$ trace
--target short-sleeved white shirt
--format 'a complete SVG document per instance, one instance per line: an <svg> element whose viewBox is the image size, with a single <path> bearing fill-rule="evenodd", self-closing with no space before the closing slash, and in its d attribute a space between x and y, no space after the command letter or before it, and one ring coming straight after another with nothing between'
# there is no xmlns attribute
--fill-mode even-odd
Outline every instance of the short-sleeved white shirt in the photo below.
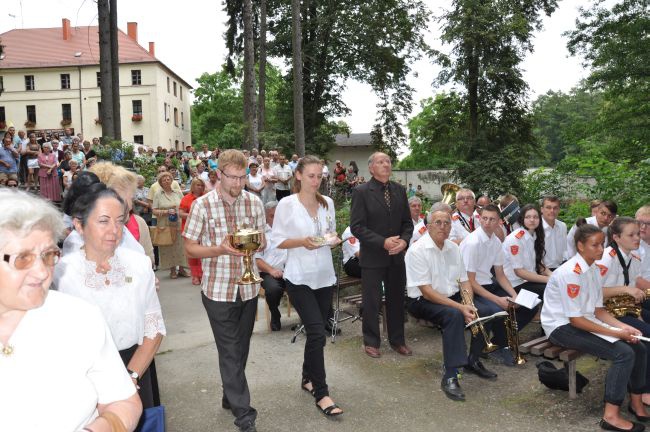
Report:
<svg viewBox="0 0 650 432"><path fill-rule="evenodd" d="M520 229L513 232L507 236L502 245L504 254L506 258L504 266L504 272L513 287L519 286L527 281L516 275L514 269L523 269L531 272L536 273L535 254L535 247L536 234L531 235L529 231L524 229Z"/></svg>
<svg viewBox="0 0 650 432"><path fill-rule="evenodd" d="M482 227L478 227L475 231L468 235L460 245L460 249L464 265L467 272L472 272L476 273L476 281L482 285L487 285L492 283L491 270L493 266L503 266L505 261L504 255L501 242L495 234L490 237L483 231Z"/></svg>
<svg viewBox="0 0 650 432"><path fill-rule="evenodd" d="M342 259L344 264L348 262L356 253L360 251L360 242L357 238L352 235L349 225L344 231L341 238L344 243L342 245L342 253L343 257Z"/></svg>
<svg viewBox="0 0 650 432"><path fill-rule="evenodd" d="M428 233L406 251L405 260L407 283L407 293L410 298L419 298L422 294L418 286L431 285L434 290L446 297L450 297L459 291L458 281L463 282L468 280L458 245L449 240L445 240L442 250L437 246Z"/></svg>
<svg viewBox="0 0 650 432"><path fill-rule="evenodd" d="M569 318L578 317L583 317L599 324L605 325L595 317L595 309L603 306L603 296L602 292L603 282L599 269L595 262L589 267L581 255L577 254L553 272L546 286L544 294L544 301L541 313L541 322L546 335L550 335L555 329L570 322Z"/></svg>
<svg viewBox="0 0 650 432"><path fill-rule="evenodd" d="M0 380L2 387L0 394L0 405L2 412L1 427L3 431L21 432L42 431L79 431L98 416L96 404L106 404L130 398L136 391L113 342L108 328L98 308L80 299L54 291L49 291L43 306L27 311L8 342L15 348L10 356L0 356Z"/></svg>
<svg viewBox="0 0 650 432"><path fill-rule="evenodd" d="M276 177L280 180L288 180L293 176L293 172L290 166L287 164L281 167L278 163L273 169ZM290 186L279 181L275 184L276 190L289 190Z"/></svg>
<svg viewBox="0 0 650 432"><path fill-rule="evenodd" d="M425 220L423 219L419 219L418 223L414 223L414 227L413 234L410 240L409 246L412 245L421 238L427 233L427 229Z"/></svg>
<svg viewBox="0 0 650 432"><path fill-rule="evenodd" d="M634 252L641 258L641 276L645 279L650 281L650 245L644 241L641 240L639 249Z"/></svg>
<svg viewBox="0 0 650 432"><path fill-rule="evenodd" d="M459 211L455 211L452 215L452 228L449 236L449 240L456 241L463 241L470 233L463 223L462 217L467 224L471 227L473 223L474 230L480 226L480 223L478 215L474 215L470 216Z"/></svg>
<svg viewBox="0 0 650 432"><path fill-rule="evenodd" d="M567 228L565 223L557 219L556 219L553 227L550 226L542 216L542 223L545 235L545 254L543 260L543 264L548 268L558 268L566 258L567 246Z"/></svg>
<svg viewBox="0 0 650 432"><path fill-rule="evenodd" d="M262 252L255 254L255 257L263 260L272 267L279 270L284 270L287 258L287 250L273 247L273 229L267 224L265 229L266 241L266 248Z"/></svg>
<svg viewBox="0 0 650 432"><path fill-rule="evenodd" d="M335 232L336 228L335 210L333 201L328 197L324 197L328 205L327 209L320 205L319 207L316 220L313 220L298 198L298 194L293 194L281 200L277 205L273 229L273 246L276 247L284 241L290 239L321 235L327 231ZM283 277L295 285L307 285L312 289L316 289L331 286L337 282L334 270L331 250L329 246L324 246L313 250L309 250L303 247L292 248L287 250L288 254Z"/></svg>
<svg viewBox="0 0 650 432"><path fill-rule="evenodd" d="M574 239L577 228L575 224L570 230L567 236L567 257L574 256L577 252ZM590 217L586 218L586 223L599 227L595 216ZM608 226L599 229L605 234L605 239L603 244L604 248L607 244L607 238Z"/></svg>
<svg viewBox="0 0 650 432"><path fill-rule="evenodd" d="M610 246L604 249L602 258L595 263L599 268L601 276L604 278L603 283L603 287L609 287L624 286L625 280L623 270L615 250ZM629 265L629 286L635 287L637 277L641 275L642 265L641 259L634 251L627 255L621 251L623 256L624 262Z"/></svg>

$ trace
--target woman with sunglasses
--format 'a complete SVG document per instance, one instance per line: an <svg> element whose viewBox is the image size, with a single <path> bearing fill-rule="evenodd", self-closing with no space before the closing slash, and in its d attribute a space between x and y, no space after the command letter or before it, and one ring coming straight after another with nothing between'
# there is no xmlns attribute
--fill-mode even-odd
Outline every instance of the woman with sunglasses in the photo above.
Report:
<svg viewBox="0 0 650 432"><path fill-rule="evenodd" d="M6 189L0 191L0 200L4 208L0 215L0 380L2 387L0 402L2 409L2 430L13 431L60 430L70 431L89 430L106 430L110 424L120 425L129 432L135 430L142 408L140 400L119 356L101 313L97 308L81 300L49 289L59 254L56 244L64 229L61 214L50 204L29 194Z"/></svg>

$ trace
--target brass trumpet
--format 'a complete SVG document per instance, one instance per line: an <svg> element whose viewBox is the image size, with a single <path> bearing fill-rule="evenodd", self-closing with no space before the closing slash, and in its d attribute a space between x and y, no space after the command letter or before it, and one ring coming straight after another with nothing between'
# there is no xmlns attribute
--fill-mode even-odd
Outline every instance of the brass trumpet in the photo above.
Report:
<svg viewBox="0 0 650 432"><path fill-rule="evenodd" d="M499 348L499 347L491 342L482 322L480 321L470 326L470 330L474 338L480 331L485 341L486 345L483 350L484 353L488 353L494 351ZM474 309L474 315L475 319L479 318L478 313L474 304L472 296L469 292L461 287L460 279L457 282L459 287L461 298L461 303L465 305L471 305Z"/></svg>
<svg viewBox="0 0 650 432"><path fill-rule="evenodd" d="M518 325L516 320L515 303L509 300L508 311L507 309L508 315L504 321L507 337L508 344L512 352L514 359L516 365L521 365L527 362L519 350L519 342Z"/></svg>

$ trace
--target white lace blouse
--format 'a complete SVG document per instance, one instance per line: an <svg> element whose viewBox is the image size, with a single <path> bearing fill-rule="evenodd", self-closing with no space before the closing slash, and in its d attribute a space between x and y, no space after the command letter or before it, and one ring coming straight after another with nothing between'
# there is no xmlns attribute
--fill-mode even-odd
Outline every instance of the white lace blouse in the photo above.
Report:
<svg viewBox="0 0 650 432"><path fill-rule="evenodd" d="M58 290L84 299L98 306L102 311L110 329L115 344L119 350L124 350L136 344L141 345L144 337L152 339L158 334L165 335L166 331L159 301L155 287L155 277L148 257L120 245L109 262L111 269L107 274L98 273L94 262L87 260L83 250L78 250L65 255L55 267L54 282Z"/></svg>

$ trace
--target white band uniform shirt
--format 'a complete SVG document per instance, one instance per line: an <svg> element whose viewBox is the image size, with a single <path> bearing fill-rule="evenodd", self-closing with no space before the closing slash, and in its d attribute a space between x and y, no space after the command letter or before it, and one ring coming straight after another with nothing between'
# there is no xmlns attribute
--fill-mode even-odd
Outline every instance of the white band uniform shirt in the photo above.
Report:
<svg viewBox="0 0 650 432"><path fill-rule="evenodd" d="M293 176L293 172L290 167L286 163L283 167L278 163L273 169L276 177L280 180L285 181L289 179ZM290 187L289 184L285 184L279 181L275 184L276 190L288 191Z"/></svg>
<svg viewBox="0 0 650 432"><path fill-rule="evenodd" d="M106 274L96 273L96 263L87 260L83 249L64 256L55 266L54 283L59 291L81 298L99 307L108 323L115 344L120 351L142 343L145 336L153 340L157 334L166 335L160 303L155 288L155 276L151 267L151 260L145 255L119 246L110 260L111 270Z"/></svg>
<svg viewBox="0 0 650 432"><path fill-rule="evenodd" d="M449 240L454 241L462 241L470 234L470 230L463 224L463 219L470 229L473 228L475 231L480 225L479 216L467 215L457 210L453 212L452 216L452 226L451 231L449 236Z"/></svg>
<svg viewBox="0 0 650 432"><path fill-rule="evenodd" d="M641 259L641 276L645 279L650 281L650 245L643 240L640 240L640 247L635 252Z"/></svg>
<svg viewBox="0 0 650 432"><path fill-rule="evenodd" d="M288 239L305 237L322 236L326 231L334 232L336 223L334 203L331 198L324 196L329 208L319 206L317 216L314 220L299 200L296 193L283 199L278 203L274 220L273 233L274 247ZM312 250L301 247L288 249L288 255L283 277L295 285L306 285L312 289L316 289L334 285L336 281L332 258L332 254L329 245Z"/></svg>
<svg viewBox="0 0 650 432"><path fill-rule="evenodd" d="M344 265L346 263L360 251L360 243L358 239L352 235L349 225L344 231L341 238L343 242L342 247L342 261Z"/></svg>
<svg viewBox="0 0 650 432"><path fill-rule="evenodd" d="M98 416L96 404L106 404L127 399L136 393L136 389L123 364L102 314L98 308L80 299L54 291L49 291L43 306L27 311L9 341L15 351L9 356L0 356L0 380L4 389L0 394L0 405L2 409L1 430L14 432L53 431L79 431Z"/></svg>
<svg viewBox="0 0 650 432"><path fill-rule="evenodd" d="M273 268L283 270L287 260L287 250L278 248L273 246L273 229L267 224L265 228L266 240L266 246L264 251L256 253L255 257L263 260Z"/></svg>
<svg viewBox="0 0 650 432"><path fill-rule="evenodd" d="M513 288L528 281L516 275L514 269L523 269L537 274L535 259L535 246L536 234L531 235L529 231L524 229L520 229L508 235L503 243L503 251L506 258L504 266L504 271Z"/></svg>
<svg viewBox="0 0 650 432"><path fill-rule="evenodd" d="M553 227L550 226L542 216L542 223L545 235L545 254L543 259L543 263L547 268L552 269L558 268L566 258L567 250L567 228L565 223L557 219L556 219Z"/></svg>
<svg viewBox="0 0 650 432"><path fill-rule="evenodd" d="M212 152L208 150L209 151L204 152L202 151L197 154L198 158L201 159L207 159L211 157Z"/></svg>
<svg viewBox="0 0 650 432"><path fill-rule="evenodd" d="M595 262L589 267L580 254L577 254L554 271L547 284L544 295L544 301L541 313L542 326L546 335L550 335L556 328L570 323L569 318L583 317L603 326L608 326L595 317L595 309L603 307L603 295L602 291L603 281L599 269Z"/></svg>
<svg viewBox="0 0 650 432"><path fill-rule="evenodd" d="M569 232L567 238L567 257L571 257L577 253L574 238L578 226L574 225ZM594 215L590 217L586 218L586 223L598 227L597 219ZM600 230L605 234L605 239L603 243L603 247L606 247L607 243L607 239L608 227L606 226Z"/></svg>
<svg viewBox="0 0 650 432"><path fill-rule="evenodd" d="M429 285L440 294L446 297L451 297L459 291L458 281L463 282L468 281L459 246L449 240L445 240L442 250L435 244L431 236L427 234L407 250L405 257L407 293L408 297L416 299L423 295L418 286Z"/></svg>
<svg viewBox="0 0 650 432"><path fill-rule="evenodd" d="M414 227L413 234L410 241L409 246L413 245L416 241L423 237L427 232L426 223L424 219L419 219L419 221L415 222L414 223Z"/></svg>
<svg viewBox="0 0 650 432"><path fill-rule="evenodd" d="M596 261L597 266L603 279L603 287L609 287L624 286L625 281L624 276L623 269L618 258L615 250L610 246L604 249L602 258ZM627 255L622 251L620 251L623 257L625 264L629 266L628 275L629 273L629 286L635 287L637 277L641 275L642 265L641 259L634 251Z"/></svg>
<svg viewBox="0 0 650 432"><path fill-rule="evenodd" d="M200 197L194 201L186 221L183 237L193 241L199 242L202 246L213 247L219 246L229 233L234 233L243 223L263 233L266 225L264 209L261 199L243 189L232 204L228 204L220 195L220 191L216 189ZM208 299L216 301L235 302L239 291L242 300L247 301L257 296L260 288L260 283L239 285L237 282L243 274L243 258L226 255L216 257L202 258L202 291Z"/></svg>
<svg viewBox="0 0 650 432"><path fill-rule="evenodd" d="M505 262L505 258L502 247L501 241L493 234L490 238L481 227L478 227L475 231L468 235L460 245L460 250L466 271L476 273L476 281L481 285L488 285L492 283L492 279L491 270L493 266L503 266Z"/></svg>

